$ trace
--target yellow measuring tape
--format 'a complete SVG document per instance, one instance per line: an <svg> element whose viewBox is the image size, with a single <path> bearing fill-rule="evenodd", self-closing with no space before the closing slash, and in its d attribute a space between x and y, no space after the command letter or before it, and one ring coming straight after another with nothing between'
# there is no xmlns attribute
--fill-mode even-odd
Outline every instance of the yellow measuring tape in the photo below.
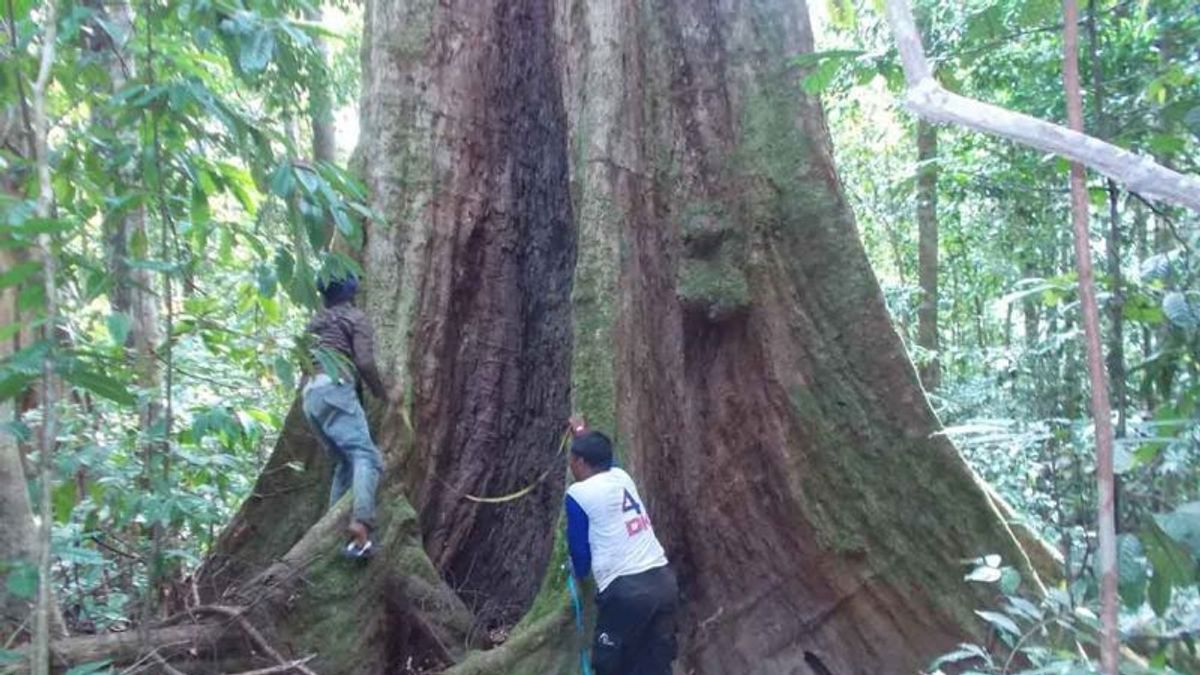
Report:
<svg viewBox="0 0 1200 675"><path fill-rule="evenodd" d="M525 496L532 492L537 486L549 476L553 469L547 469L534 481L518 491L505 495L494 497L481 497L468 494L464 495L465 499L477 503L495 504L507 502L515 500ZM558 454L564 454L572 436L569 430L563 435Z"/></svg>

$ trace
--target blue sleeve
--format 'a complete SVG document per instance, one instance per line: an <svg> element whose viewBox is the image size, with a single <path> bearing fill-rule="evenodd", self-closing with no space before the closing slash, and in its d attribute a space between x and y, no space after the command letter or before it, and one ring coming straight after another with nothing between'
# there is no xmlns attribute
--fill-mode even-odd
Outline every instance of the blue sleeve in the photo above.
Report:
<svg viewBox="0 0 1200 675"><path fill-rule="evenodd" d="M569 494L565 499L565 505L567 525L567 540L569 553L576 578L583 579L591 573L591 554L588 536L588 518L585 511Z"/></svg>

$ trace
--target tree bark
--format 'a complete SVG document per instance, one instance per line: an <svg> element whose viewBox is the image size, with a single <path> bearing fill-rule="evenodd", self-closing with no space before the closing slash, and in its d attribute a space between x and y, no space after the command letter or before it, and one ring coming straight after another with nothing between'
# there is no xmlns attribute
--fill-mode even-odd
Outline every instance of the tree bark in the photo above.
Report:
<svg viewBox="0 0 1200 675"><path fill-rule="evenodd" d="M38 587L33 619L33 641L30 661L32 675L48 675L50 668L49 644L53 629L54 601L52 592L51 545L52 514L50 505L53 476L52 455L56 449L58 389L54 374L54 355L52 349L42 358L42 419L38 431L39 528L37 545L38 571ZM46 95L56 51L58 13L56 4L51 0L45 6L38 73L31 90L33 117L34 158L38 184L35 212L39 218L48 219L52 214L53 197L48 148L48 117L46 109ZM46 318L43 328L43 339L51 343L56 339L57 313L56 260L51 234L38 234L38 247L42 265L42 276L45 290Z"/></svg>
<svg viewBox="0 0 1200 675"><path fill-rule="evenodd" d="M27 470L37 467L26 466L25 456L15 433L0 430L0 560L8 566L0 586L0 643L15 644L20 643L20 632L32 636L33 603L26 597L10 591L9 574L24 574L37 565L39 533L30 496ZM29 109L24 84L18 78L17 89L20 100L0 110L0 146L8 148L26 163L21 170L34 165L35 148L32 113ZM11 285L0 289L0 330L13 329L12 334L0 339L0 362L21 349L30 346L36 339L35 320L20 311L18 299L23 286ZM0 269L10 270L18 265L33 262L28 249L17 246L5 237L0 237ZM0 174L0 189L8 196L19 200L24 181L18 170ZM9 14L5 11L0 38L6 54L15 59L16 28ZM16 422L20 413L14 399L0 400L0 426ZM68 634L58 607L52 606L49 619L52 636L59 637ZM30 283L41 283L36 278Z"/></svg>
<svg viewBox="0 0 1200 675"><path fill-rule="evenodd" d="M1113 436L1098 312L1092 268L1088 222L1088 200L1085 167L1074 161L1070 168L1071 211L1074 230L1075 253L1086 346L1097 451L1096 475L1098 495L1098 536L1101 607L1101 667L1105 675L1116 675L1118 671L1119 643L1117 616L1117 567L1114 504ZM1076 0L1064 0L1064 63L1063 74L1069 126L1076 131L1083 131L1083 118L1078 59L1078 6Z"/></svg>
<svg viewBox="0 0 1200 675"><path fill-rule="evenodd" d="M921 290L921 303L918 310L918 345L929 352L928 361L920 368L921 380L925 388L931 391L937 388L940 382L940 360L937 355L939 349L938 328L938 245L937 190L938 168L937 127L921 119L917 124L918 176L917 193L917 216L919 232L919 278Z"/></svg>
<svg viewBox="0 0 1200 675"><path fill-rule="evenodd" d="M364 255L368 313L376 324L381 365L410 388L415 437L407 437L392 411L371 410L388 463L381 503L381 555L361 572L335 560L321 563L262 603L252 600L311 557L333 557L340 510L321 517L325 463L295 411L252 497L219 542L203 577L202 593L263 607L255 619L276 642L319 652L318 672L377 672L412 655L438 652L402 632L405 603L390 599L389 587L419 579L444 604L452 587L482 629L518 622L502 646L469 654L460 610L452 622L416 612L445 639L454 674L577 673L582 637L571 620L557 528L563 459L557 452L570 384L575 406L617 439L622 461L636 477L683 585L680 668L695 673L913 672L962 640L983 640L987 629L972 611L987 605L992 592L965 584L963 560L997 552L1038 592L1038 575L983 488L943 435L889 318L837 180L820 103L803 94L790 58L813 48L805 8L780 0L706 1L458 0L402 3L374 0L366 5L360 166L384 225L370 225ZM464 497L504 495L532 484L530 495L498 504L475 504ZM351 634L354 645L328 644Z"/></svg>
<svg viewBox="0 0 1200 675"><path fill-rule="evenodd" d="M0 588L0 643L5 643L17 633L30 627L26 621L32 616L29 598L10 592L9 574L26 574L36 563L38 533L29 494L23 459L15 436L7 431L0 431L0 558L8 569L4 575L5 582ZM17 322L17 286L0 289L0 327L11 326ZM0 425L15 422L15 408L11 399L0 401ZM18 260L13 249L0 248L0 265L9 270ZM0 361L8 358L14 351L14 338L0 340ZM64 632L60 616L57 621L59 634Z"/></svg>
<svg viewBox="0 0 1200 675"><path fill-rule="evenodd" d="M319 77L314 76L309 94L309 117L312 136L314 162L336 162L336 129L334 121L333 101L328 72L328 48L323 38L318 36L313 38L319 54L323 69ZM304 13L307 20L319 24L322 20L322 14L319 4L305 7Z"/></svg>

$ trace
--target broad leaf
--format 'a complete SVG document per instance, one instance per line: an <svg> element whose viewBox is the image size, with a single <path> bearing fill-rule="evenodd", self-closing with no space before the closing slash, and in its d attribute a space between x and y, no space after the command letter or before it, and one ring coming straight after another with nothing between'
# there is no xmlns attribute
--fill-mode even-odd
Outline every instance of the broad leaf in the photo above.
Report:
<svg viewBox="0 0 1200 675"><path fill-rule="evenodd" d="M1151 605L1155 612L1161 616L1169 606L1173 587L1191 584L1195 578L1196 563L1188 550L1169 536L1154 520L1142 533L1141 542L1152 565L1153 573L1149 588L1149 597Z"/></svg>
<svg viewBox="0 0 1200 675"><path fill-rule="evenodd" d="M123 383L107 375L86 369L77 363L67 368L60 369L62 377L71 384L122 405L132 405L136 404L136 398Z"/></svg>
<svg viewBox="0 0 1200 675"><path fill-rule="evenodd" d="M1124 604L1130 608L1140 607L1146 599L1146 589L1148 578L1147 562L1143 553L1141 544L1137 537L1131 534L1123 534L1118 536L1118 558L1119 594Z"/></svg>
<svg viewBox="0 0 1200 675"><path fill-rule="evenodd" d="M1164 296L1162 303L1163 311L1171 323L1181 328L1190 329L1200 326L1200 307L1197 307L1195 302L1182 292L1172 291Z"/></svg>
<svg viewBox="0 0 1200 675"><path fill-rule="evenodd" d="M1009 617L1001 613L989 611L977 610L974 612L1003 633L1004 631L1014 636L1020 636L1021 632L1016 623Z"/></svg>
<svg viewBox="0 0 1200 675"><path fill-rule="evenodd" d="M1186 547L1194 558L1200 559L1200 502L1192 502L1179 507L1169 514L1156 514L1154 518L1159 527L1174 540Z"/></svg>
<svg viewBox="0 0 1200 675"><path fill-rule="evenodd" d="M247 73L257 73L263 71L270 62L275 49L275 36L267 27L260 27L249 35L241 37L241 44L239 54L239 64L242 70Z"/></svg>
<svg viewBox="0 0 1200 675"><path fill-rule="evenodd" d="M91 662L75 666L68 670L64 675L93 675L99 673L108 673L112 671L111 666L111 660L97 661Z"/></svg>
<svg viewBox="0 0 1200 675"><path fill-rule="evenodd" d="M35 565L24 562L17 562L8 569L5 581L5 587L8 593L23 599L33 599L37 593L38 581L38 571Z"/></svg>
<svg viewBox="0 0 1200 675"><path fill-rule="evenodd" d="M934 671L947 664L957 663L968 660L977 659L988 665L992 665L992 659L990 654L984 649L978 645L967 643L961 643L957 649L941 656L931 663L929 667L929 671Z"/></svg>
<svg viewBox="0 0 1200 675"><path fill-rule="evenodd" d="M119 345L125 345L129 335L132 322L130 318L127 314L120 312L113 312L106 318L106 327L111 338L114 344Z"/></svg>

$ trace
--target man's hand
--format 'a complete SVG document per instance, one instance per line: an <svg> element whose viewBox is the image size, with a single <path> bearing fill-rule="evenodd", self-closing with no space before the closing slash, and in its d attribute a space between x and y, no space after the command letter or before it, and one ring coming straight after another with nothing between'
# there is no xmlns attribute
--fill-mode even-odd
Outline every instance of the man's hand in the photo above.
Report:
<svg viewBox="0 0 1200 675"><path fill-rule="evenodd" d="M587 432L587 427L586 422L583 416L577 413L569 418L568 423L571 432L576 438Z"/></svg>

